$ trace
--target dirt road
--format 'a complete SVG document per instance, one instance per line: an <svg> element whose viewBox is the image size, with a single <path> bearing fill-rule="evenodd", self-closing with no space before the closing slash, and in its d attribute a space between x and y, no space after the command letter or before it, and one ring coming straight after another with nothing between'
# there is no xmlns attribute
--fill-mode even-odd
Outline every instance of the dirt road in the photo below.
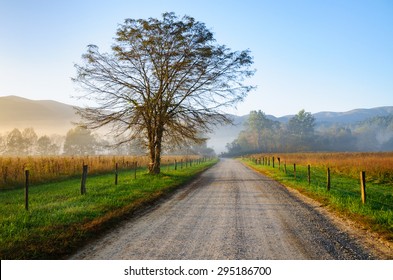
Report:
<svg viewBox="0 0 393 280"><path fill-rule="evenodd" d="M223 159L215 166L206 172L192 184L178 191L169 199L159 204L153 209L136 218L131 219L98 240L88 245L72 257L72 259L235 259L363 259L374 258L345 232L339 229L313 206L304 202L278 183L247 168L235 160Z"/></svg>

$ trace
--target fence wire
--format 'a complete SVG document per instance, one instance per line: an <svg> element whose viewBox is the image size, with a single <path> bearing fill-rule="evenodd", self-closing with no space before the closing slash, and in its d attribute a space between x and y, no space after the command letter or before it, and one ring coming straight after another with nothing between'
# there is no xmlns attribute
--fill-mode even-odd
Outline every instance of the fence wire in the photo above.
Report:
<svg viewBox="0 0 393 280"><path fill-rule="evenodd" d="M327 190L327 178L326 176L327 170L319 167L314 167L310 166L310 188L318 188L320 191L324 189L326 193L330 193L338 195L338 196L352 198L361 202L360 180L358 181L348 176L346 179L348 180L344 185L341 181L344 175L330 171L330 180L331 182L330 191ZM366 172L366 204L371 206L372 209L387 211L393 211L393 187L385 184L378 184L371 182L367 182L367 170ZM305 185L308 184L308 175L307 166L296 164L296 180L294 173L294 163L288 164L282 159L279 166L276 161L274 168L284 173L284 163L286 166L286 179L296 181ZM273 169L272 161L267 158L251 158L250 160L257 165L268 167ZM349 180L353 180L353 186L348 186Z"/></svg>

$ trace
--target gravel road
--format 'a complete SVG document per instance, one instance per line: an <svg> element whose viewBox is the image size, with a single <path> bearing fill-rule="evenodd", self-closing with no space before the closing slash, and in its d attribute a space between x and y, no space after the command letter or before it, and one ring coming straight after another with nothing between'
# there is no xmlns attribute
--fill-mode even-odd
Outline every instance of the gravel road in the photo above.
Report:
<svg viewBox="0 0 393 280"><path fill-rule="evenodd" d="M70 258L73 259L188 259L301 259L373 259L374 257L346 232L336 227L332 221L310 204L306 203L295 194L274 181L249 169L236 160L224 159L204 173L191 184L179 190L169 198L137 217L131 218L104 236L89 244Z"/></svg>

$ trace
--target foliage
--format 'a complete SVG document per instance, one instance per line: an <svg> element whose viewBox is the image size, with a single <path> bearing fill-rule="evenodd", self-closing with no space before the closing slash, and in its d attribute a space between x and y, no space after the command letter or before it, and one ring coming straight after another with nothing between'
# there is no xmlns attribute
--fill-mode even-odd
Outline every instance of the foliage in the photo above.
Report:
<svg viewBox="0 0 393 280"><path fill-rule="evenodd" d="M79 127L69 130L66 136L64 146L64 153L67 155L94 155L98 145L96 138L92 134L89 130L83 127L77 126Z"/></svg>
<svg viewBox="0 0 393 280"><path fill-rule="evenodd" d="M6 145L8 148L8 153L12 155L22 155L26 153L27 153L27 140L23 138L23 136L19 129L13 129L8 135L6 139Z"/></svg>
<svg viewBox="0 0 393 280"><path fill-rule="evenodd" d="M67 136L63 136L54 134L49 137L48 135L37 136L33 128L25 128L22 133L17 129L0 136L0 156L55 156L63 154L76 156L87 155L128 155L139 156L146 155L146 151L140 145L137 140L125 142L123 145L114 145L110 134L105 137L95 134L90 131L80 127L68 130ZM214 150L207 147L205 143L191 145L191 143L184 143L181 148L175 146L168 143L165 148L166 154L175 155L198 155L204 157L208 157L215 156Z"/></svg>
<svg viewBox="0 0 393 280"><path fill-rule="evenodd" d="M289 152L320 151L333 151L337 152L342 151L393 151L393 115L370 118L364 121L351 124L336 124L316 123L315 118L309 113L302 110L286 122L281 122L270 120L262 111L251 111L248 120L245 124L245 128L232 143L227 144L228 155L240 155L249 153L270 152Z"/></svg>
<svg viewBox="0 0 393 280"><path fill-rule="evenodd" d="M52 143L51 139L48 136L44 135L45 136L41 136L37 141L37 154L42 156L49 155L55 155L59 153L59 148L56 144Z"/></svg>
<svg viewBox="0 0 393 280"><path fill-rule="evenodd" d="M312 142L315 136L314 132L315 120L311 114L302 110L296 115L290 119L287 125L283 125L277 121L274 121L266 117L264 113L260 111L251 111L248 119L245 123L245 129L239 134L238 138L231 143L227 145L228 153L230 155L239 155L243 154L263 151L264 152L289 151L306 151L312 149Z"/></svg>
<svg viewBox="0 0 393 280"><path fill-rule="evenodd" d="M254 74L249 68L253 61L249 51L234 52L225 46L216 44L212 34L204 24L187 15L180 19L173 13L164 13L161 19L128 19L119 27L111 53L101 53L97 46L90 45L87 52L83 57L85 65L76 65L77 75L74 80L85 90L86 95L81 97L95 100L98 106L89 108L79 108L78 112L84 118L83 125L93 129L110 125L114 134L119 136L126 134L122 141L140 140L149 151L150 162L149 169L152 174L160 173L160 164L163 141L174 145L183 145L184 140L200 144L205 140L200 134L211 130L211 124L230 123L230 119L221 110L226 107L233 106L244 98L253 87L243 84L243 79Z"/></svg>
<svg viewBox="0 0 393 280"><path fill-rule="evenodd" d="M263 112L259 110L260 111L251 111L248 119L246 123L246 129L245 134L248 134L248 140L255 150L265 150L269 149L269 143L274 140L274 135L270 132L278 128L278 123L271 120L267 118ZM247 137L246 135L243 136Z"/></svg>
<svg viewBox="0 0 393 280"><path fill-rule="evenodd" d="M293 135L299 136L302 139L306 139L313 136L314 133L315 119L310 112L306 112L303 108L299 113L290 119L288 123L288 131Z"/></svg>
<svg viewBox="0 0 393 280"><path fill-rule="evenodd" d="M25 128L22 132L16 128L9 132L4 135L0 135L0 155L11 156L41 155L52 155L59 154L60 146L56 142L56 136L50 137L46 135L39 137L38 136L33 128Z"/></svg>

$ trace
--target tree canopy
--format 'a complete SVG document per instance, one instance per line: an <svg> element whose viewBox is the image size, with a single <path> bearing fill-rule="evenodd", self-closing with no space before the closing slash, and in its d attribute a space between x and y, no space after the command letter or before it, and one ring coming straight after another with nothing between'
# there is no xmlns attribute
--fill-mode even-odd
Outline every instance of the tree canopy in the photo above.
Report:
<svg viewBox="0 0 393 280"><path fill-rule="evenodd" d="M293 117L289 120L288 124L288 128L290 132L294 135L298 135L300 137L304 139L305 138L312 136L314 132L315 120L314 116L309 112L305 112L305 111L306 110L302 109Z"/></svg>
<svg viewBox="0 0 393 280"><path fill-rule="evenodd" d="M89 45L87 53L83 55L84 65L75 65L78 74L73 80L83 88L85 94L79 97L95 101L97 106L77 109L83 119L83 126L94 129L109 125L116 136L127 136L125 141L139 140L148 150L151 162L149 169L150 173L155 174L159 173L162 148L164 142L174 145L184 145L184 143L200 143L204 141L203 133L209 132L214 124L231 123L230 119L222 110L227 107L232 107L242 100L253 87L245 84L244 79L253 75L254 70L250 69L253 61L249 50L239 51L231 51L227 46L216 43L211 31L202 23L189 16L179 18L173 13L164 13L161 19L126 19L118 29L111 53L101 53L96 45Z"/></svg>
<svg viewBox="0 0 393 280"><path fill-rule="evenodd" d="M64 153L67 155L94 155L97 148L97 142L94 136L90 131L83 127L76 127L69 130L66 136L64 146Z"/></svg>

